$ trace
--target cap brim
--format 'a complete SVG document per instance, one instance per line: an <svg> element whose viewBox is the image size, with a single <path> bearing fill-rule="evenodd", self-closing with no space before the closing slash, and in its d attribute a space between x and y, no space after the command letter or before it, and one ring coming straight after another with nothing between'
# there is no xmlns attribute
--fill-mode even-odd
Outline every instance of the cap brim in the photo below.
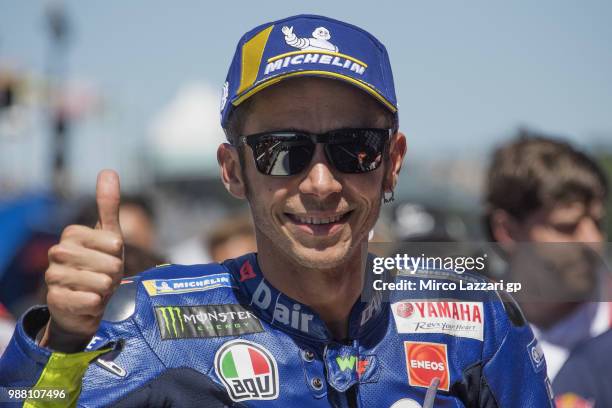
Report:
<svg viewBox="0 0 612 408"><path fill-rule="evenodd" d="M312 70L304 70L302 71L297 71L289 72L272 77L255 85L246 91L231 102L233 106L237 106L260 91L268 87L278 83L286 79L298 76L311 76L324 77L342 80L360 88L372 96L390 110L394 115L398 109L375 89L366 83L351 77L337 73L328 71Z"/></svg>

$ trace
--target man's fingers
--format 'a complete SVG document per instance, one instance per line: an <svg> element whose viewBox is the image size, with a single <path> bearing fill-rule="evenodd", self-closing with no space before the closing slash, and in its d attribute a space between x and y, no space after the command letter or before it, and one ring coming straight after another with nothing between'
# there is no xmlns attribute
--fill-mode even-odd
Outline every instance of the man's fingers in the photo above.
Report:
<svg viewBox="0 0 612 408"><path fill-rule="evenodd" d="M49 288L47 295L47 301L51 311L51 315L62 320L60 316L70 316L66 320L72 323L76 327L66 327L66 322L60 322L62 327L67 330L79 333L78 326L83 323L88 319L80 319L75 317L80 316L102 317L104 310L104 304L101 295L93 292L77 291L72 290L65 287L54 287Z"/></svg>
<svg viewBox="0 0 612 408"><path fill-rule="evenodd" d="M86 248L102 252L122 259L123 251L123 243L121 235L114 232L102 230L94 230L88 227L77 225L70 225L64 229L61 239L62 243L81 245ZM51 260L60 263L71 263L70 258L65 257L53 258L54 252L57 248L53 247L49 254ZM58 255L62 255L61 250Z"/></svg>
<svg viewBox="0 0 612 408"><path fill-rule="evenodd" d="M120 192L119 177L115 171L105 170L98 174L96 189L96 200L99 220L95 230L78 224L65 227L59 244L49 250L50 265L45 274L48 289L47 298L51 319L42 344L66 352L81 351L86 342L97 330L107 302L118 285L123 273L123 240L119 220Z"/></svg>
<svg viewBox="0 0 612 408"><path fill-rule="evenodd" d="M113 232L117 234L121 234L119 219L120 193L120 186L119 177L115 171L111 170L103 170L98 175L96 189L96 200L97 204L100 229Z"/></svg>
<svg viewBox="0 0 612 408"><path fill-rule="evenodd" d="M60 288L67 289L74 291L91 293L97 295L102 299L111 295L118 284L121 277L119 274L112 275L99 273L86 270L75 271L74 269L62 266L54 266L48 270L45 276L46 282L50 289L52 288L56 289ZM77 311L69 310L77 314L90 314Z"/></svg>
<svg viewBox="0 0 612 408"><path fill-rule="evenodd" d="M116 281L120 280L123 274L123 263L120 257L120 253L115 256L111 255L107 252L103 252L67 242L60 245L53 246L49 251L49 260L55 264L77 269L80 270L88 270L111 276Z"/></svg>

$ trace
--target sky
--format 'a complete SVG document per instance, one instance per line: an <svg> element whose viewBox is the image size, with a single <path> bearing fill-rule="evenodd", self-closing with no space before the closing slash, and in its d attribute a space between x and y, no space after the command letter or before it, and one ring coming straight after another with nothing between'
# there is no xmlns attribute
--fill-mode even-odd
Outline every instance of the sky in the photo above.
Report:
<svg viewBox="0 0 612 408"><path fill-rule="evenodd" d="M141 165L154 125L189 85L220 90L238 39L246 31L262 23L298 13L321 14L356 24L371 32L386 45L390 55L400 107L400 128L408 135L408 161L416 162L453 160L459 158L479 160L493 147L508 137L522 125L568 138L583 146L612 143L612 1L520 0L508 2L485 0L463 1L382 0L372 1L185 1L177 2L146 0L74 1L64 2L73 26L67 64L69 77L93 84L104 100L104 114L85 118L75 127L69 160L77 189L91 189L96 172L103 167L116 167L132 187L148 179ZM44 75L49 46L43 20L45 1L0 1L0 61L10 61L35 74ZM42 130L42 117L18 140L0 140L0 177L19 177L24 184L44 185L49 142ZM211 133L219 132L218 124L210 123Z"/></svg>

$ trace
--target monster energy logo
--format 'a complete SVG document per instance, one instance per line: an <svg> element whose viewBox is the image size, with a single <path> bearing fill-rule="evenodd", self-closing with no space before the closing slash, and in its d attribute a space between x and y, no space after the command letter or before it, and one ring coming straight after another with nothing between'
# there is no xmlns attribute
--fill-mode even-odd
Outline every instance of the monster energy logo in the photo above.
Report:
<svg viewBox="0 0 612 408"><path fill-rule="evenodd" d="M162 340L168 339L199 338L230 336L259 332L263 331L260 321L253 313L238 304L223 304L219 305L181 306L159 306L155 308L155 313Z"/></svg>
<svg viewBox="0 0 612 408"><path fill-rule="evenodd" d="M159 325L162 339L173 338L178 338L183 335L184 329L182 314L180 308L175 306L168 306L166 307L157 307L156 310L157 318ZM162 320L164 324L160 324Z"/></svg>

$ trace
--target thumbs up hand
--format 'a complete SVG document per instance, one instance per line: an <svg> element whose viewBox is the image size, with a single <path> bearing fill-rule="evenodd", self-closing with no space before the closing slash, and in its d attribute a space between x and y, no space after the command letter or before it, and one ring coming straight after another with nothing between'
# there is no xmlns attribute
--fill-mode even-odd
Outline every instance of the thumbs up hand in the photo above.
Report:
<svg viewBox="0 0 612 408"><path fill-rule="evenodd" d="M60 242L49 250L49 259L50 265L45 274L45 279L48 286L47 301L51 316L40 344L62 352L81 352L98 329L107 302L121 281L124 272L123 251L123 239L119 222L120 188L118 175L113 170L104 170L98 174L96 193L99 221L94 229L78 225L70 225L64 229Z"/></svg>

